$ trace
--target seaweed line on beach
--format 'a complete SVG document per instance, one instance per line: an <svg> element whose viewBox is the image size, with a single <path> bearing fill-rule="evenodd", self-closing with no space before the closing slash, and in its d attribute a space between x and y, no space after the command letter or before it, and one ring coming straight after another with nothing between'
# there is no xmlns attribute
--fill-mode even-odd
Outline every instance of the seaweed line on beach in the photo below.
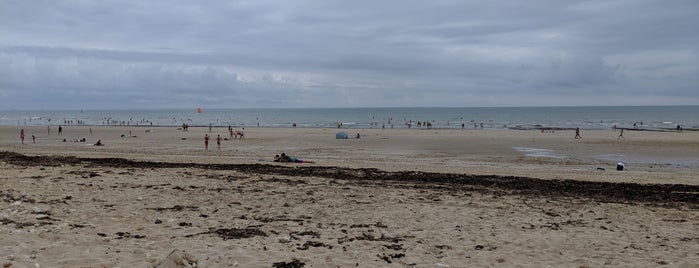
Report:
<svg viewBox="0 0 699 268"><path fill-rule="evenodd" d="M699 205L699 185L671 184L646 184L580 181L572 179L564 180L547 180L534 178L513 176L479 175L409 171L390 172L372 168L362 168L358 169L326 166L284 166L264 164L214 164L138 161L119 158L82 158L71 156L29 156L13 152L0 152L0 161L19 166L40 166L81 165L122 168L193 168L213 170L231 170L245 173L262 174L274 174L287 176L318 177L345 180L380 182L398 182L430 185L439 184L448 184L453 187L464 186L472 186L509 191L514 194L547 196L552 197L570 197L587 198L602 202L646 202L653 205L665 205L679 203Z"/></svg>

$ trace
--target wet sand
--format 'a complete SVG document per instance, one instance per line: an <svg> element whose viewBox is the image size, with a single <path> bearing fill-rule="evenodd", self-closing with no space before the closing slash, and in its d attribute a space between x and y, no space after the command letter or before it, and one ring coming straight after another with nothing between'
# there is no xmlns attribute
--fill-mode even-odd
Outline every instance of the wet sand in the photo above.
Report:
<svg viewBox="0 0 699 268"><path fill-rule="evenodd" d="M583 131L583 140L573 140L574 132L422 130L345 130L351 136L360 131L362 139L335 140L336 129L246 129L246 140L229 140L217 151L214 137L207 152L203 148L203 136L209 128L192 128L188 133L171 128L94 127L91 136L88 127L66 127L61 138L54 128L49 136L45 127L25 127L30 145L19 145L19 127L2 126L0 141L0 221L2 262L17 267L153 267L175 249L184 250L206 267L369 267L477 267L481 266L566 267L628 266L643 267L693 267L699 264L699 185L697 171L699 136L696 132L675 133L625 132L626 140L617 140L615 131ZM283 152L306 159L316 163L288 164L270 162L274 154ZM614 170L617 156L622 154L629 170L621 172ZM100 138L107 146L90 146ZM226 129L214 129L211 134L225 134ZM37 136L37 144L31 144L31 135ZM86 142L71 142L85 136Z"/></svg>

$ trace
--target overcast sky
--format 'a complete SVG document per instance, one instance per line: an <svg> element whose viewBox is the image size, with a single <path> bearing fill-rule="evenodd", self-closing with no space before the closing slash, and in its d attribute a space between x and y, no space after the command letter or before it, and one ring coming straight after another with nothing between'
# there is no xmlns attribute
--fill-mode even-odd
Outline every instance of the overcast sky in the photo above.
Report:
<svg viewBox="0 0 699 268"><path fill-rule="evenodd" d="M629 105L699 105L699 1L654 1L634 0L570 1L457 0L453 1L272 1L262 0L240 1L126 1L57 1L0 0L0 110L16 109L215 108L315 107L510 106Z"/></svg>

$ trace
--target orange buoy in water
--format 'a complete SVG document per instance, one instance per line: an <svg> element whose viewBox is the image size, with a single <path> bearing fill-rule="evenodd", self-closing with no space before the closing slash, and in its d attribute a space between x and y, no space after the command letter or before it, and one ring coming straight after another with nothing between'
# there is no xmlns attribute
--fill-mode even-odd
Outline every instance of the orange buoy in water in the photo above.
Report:
<svg viewBox="0 0 699 268"><path fill-rule="evenodd" d="M197 109L197 113L201 113L201 109L199 106Z"/></svg>

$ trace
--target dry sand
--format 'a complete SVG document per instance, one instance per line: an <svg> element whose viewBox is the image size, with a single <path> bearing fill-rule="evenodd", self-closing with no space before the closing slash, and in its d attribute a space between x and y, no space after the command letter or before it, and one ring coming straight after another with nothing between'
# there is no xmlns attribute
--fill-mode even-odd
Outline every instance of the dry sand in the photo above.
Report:
<svg viewBox="0 0 699 268"><path fill-rule="evenodd" d="M610 131L582 131L583 139L573 139L574 132L398 129L345 130L352 136L359 131L362 139L336 140L336 129L279 128L247 128L245 140L224 140L221 151L216 148L216 134L228 137L226 128L192 128L186 133L171 127L91 127L64 126L63 135L58 137L56 127L23 127L0 126L0 199L0 263L14 267L154 267L176 248L197 259L200 267L326 267L546 267L587 267L610 266L633 267L698 267L699 258L699 133L626 131L624 140L617 139L618 133ZM281 151L316 163L288 164L269 162ZM618 158L628 165L624 172L614 170ZM208 151L203 150L204 133L212 135ZM19 128L26 129L25 145L19 144ZM107 146L90 146L99 138ZM87 142L72 142L85 137Z"/></svg>

